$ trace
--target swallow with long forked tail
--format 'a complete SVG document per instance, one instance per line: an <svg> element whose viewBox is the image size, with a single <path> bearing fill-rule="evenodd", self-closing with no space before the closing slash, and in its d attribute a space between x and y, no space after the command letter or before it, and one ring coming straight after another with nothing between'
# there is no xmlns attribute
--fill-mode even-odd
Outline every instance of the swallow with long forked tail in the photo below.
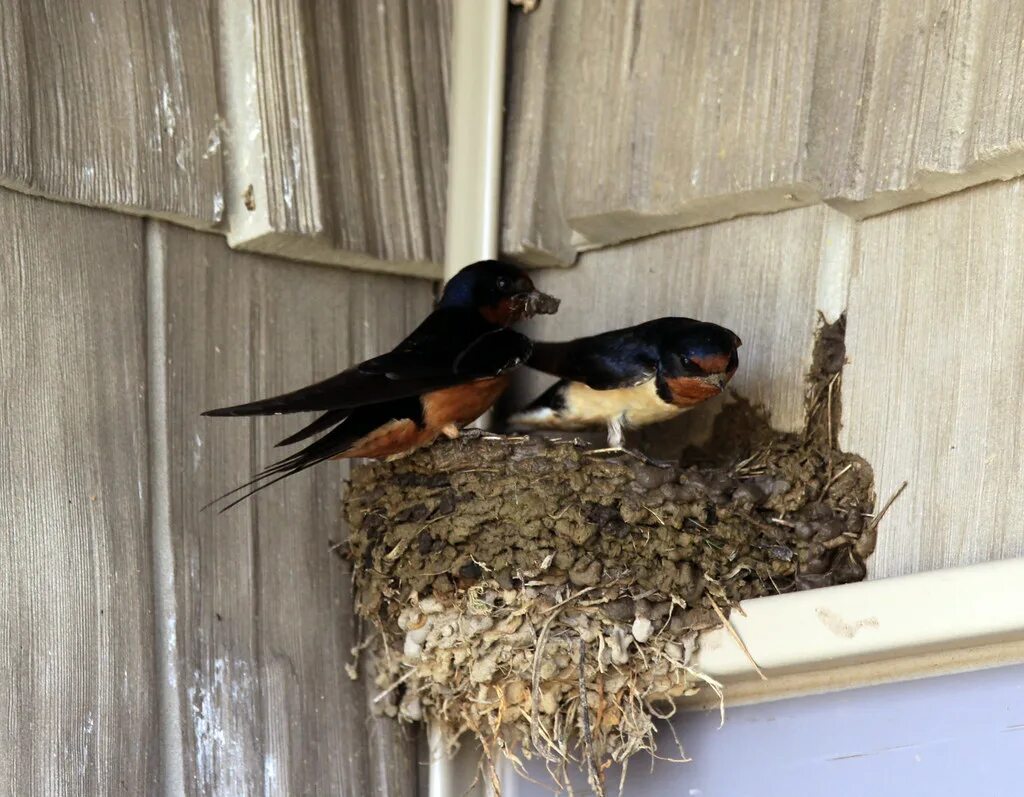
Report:
<svg viewBox="0 0 1024 797"><path fill-rule="evenodd" d="M221 512L279 480L331 458L395 458L432 443L440 436L457 437L461 428L487 411L506 388L510 371L528 360L533 346L529 339L507 327L537 313L556 313L560 301L537 290L525 272L513 265L498 261L481 261L464 268L447 283L433 312L395 349L307 387L267 399L206 411L206 416L251 416L316 411L324 414L276 445L291 445L326 431L324 435L297 452L263 469L251 480L210 503L251 488L223 508Z"/></svg>
<svg viewBox="0 0 1024 797"><path fill-rule="evenodd" d="M718 325L680 317L663 317L631 327L565 342L534 342L528 366L561 378L531 404L508 419L511 427L525 429L577 430L607 426L609 447L622 448L623 428L634 428L669 419L720 393L737 370L740 339L734 332Z"/></svg>

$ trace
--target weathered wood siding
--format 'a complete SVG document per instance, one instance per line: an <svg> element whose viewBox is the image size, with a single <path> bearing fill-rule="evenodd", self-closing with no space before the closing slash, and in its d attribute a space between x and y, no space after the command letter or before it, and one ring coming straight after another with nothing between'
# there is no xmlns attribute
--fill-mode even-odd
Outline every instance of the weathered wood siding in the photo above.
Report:
<svg viewBox="0 0 1024 797"><path fill-rule="evenodd" d="M24 0L0 6L0 184L22 192L0 191L1 360L5 414L0 507L7 522L0 579L0 694L10 708L0 731L0 791L7 793L329 793L413 795L417 771L414 743L407 731L371 715L373 689L345 672L355 640L347 565L327 550L345 537L338 506L345 469L328 465L224 516L198 512L201 505L264 463L285 424L201 420L201 409L325 376L398 340L431 306L431 283L333 270L229 251L223 239L136 217L158 217L227 234L233 244L332 262L427 274L439 273L445 194L448 4L207 2L128 0L96 5ZM129 216L47 200L120 210ZM253 236L250 215L265 227Z"/></svg>
<svg viewBox="0 0 1024 797"><path fill-rule="evenodd" d="M993 0L931 0L906 6L878 0L785 0L781 2L724 3L713 0L563 0L541 4L533 14L513 16L502 250L529 263L570 264L579 251L657 232L824 201L858 219L990 180L1024 174L1024 88L1019 76L1024 28L1024 5Z"/></svg>
<svg viewBox="0 0 1024 797"><path fill-rule="evenodd" d="M506 138L506 191L516 198L504 205L503 250L539 262L571 262L579 245L600 245L748 213L782 209L813 201L815 192L804 189L802 145L806 137L819 3L814 0L757 4L661 0L562 0L541 4L533 14L513 17Z"/></svg>
<svg viewBox="0 0 1024 797"><path fill-rule="evenodd" d="M161 776L151 548L147 525L150 492L147 436L145 287L143 221L100 211L49 202L0 189L0 373L3 419L0 435L0 644L0 792L7 794L151 794L158 790Z"/></svg>
<svg viewBox="0 0 1024 797"><path fill-rule="evenodd" d="M849 296L848 367L844 379L844 448L860 453L873 463L880 495L887 499L905 479L909 486L887 516L869 567L873 578L1024 555L1024 312L1024 180L985 186L866 221L861 225Z"/></svg>
<svg viewBox="0 0 1024 797"><path fill-rule="evenodd" d="M808 154L822 198L856 217L865 217L987 181L1024 174L1024 84L1021 80L1024 34L1024 4L999 0L932 0L900 5L884 1L822 0Z"/></svg>
<svg viewBox="0 0 1024 797"><path fill-rule="evenodd" d="M222 7L222 47L225 54L225 94L233 157L228 200L231 245L319 260L436 275L443 256L447 145L447 79L450 26L449 3L361 0L344 3L252 0L227 0Z"/></svg>
<svg viewBox="0 0 1024 797"><path fill-rule="evenodd" d="M929 0L898 11L890 3L850 0L720 3L709 0L559 0L511 17L503 250L529 263L570 264L581 250L660 232L824 201L858 219L1024 170L1024 90L1019 79L1024 8L997 0ZM171 218L198 227L218 226L234 247L323 262L437 277L443 255L450 1L354 0L342 4L227 0L215 4L121 0L92 9L62 0L19 1L0 9L0 182L61 199Z"/></svg>
<svg viewBox="0 0 1024 797"><path fill-rule="evenodd" d="M211 0L112 0L92 4L69 0L5 0L0 6L0 183L62 200L170 218L195 227L209 227L220 223L223 211L221 124L217 99Z"/></svg>
<svg viewBox="0 0 1024 797"><path fill-rule="evenodd" d="M329 552L330 543L344 540L339 498L345 472L339 465L317 468L224 515L199 511L203 503L241 481L275 454L272 445L296 419L259 422L200 418L202 409L309 382L393 344L430 308L431 283L298 264L230 251L220 237L0 190L0 225L9 232L0 243L0 356L5 414L0 473L0 509L6 528L0 540L0 697L9 708L0 727L0 791L7 793L120 793L261 794L270 793L415 794L415 742L405 729L373 717L368 705L374 686L351 680L345 669L355 643L348 565Z"/></svg>
<svg viewBox="0 0 1024 797"><path fill-rule="evenodd" d="M414 774L409 731L369 715L363 682L352 682L345 669L355 643L348 564L329 552L330 543L345 539L339 498L346 470L332 462L269 488L252 501L221 514L199 508L280 455L272 444L295 429L300 419L286 416L259 420L202 418L200 411L250 397L278 393L324 377L397 342L431 305L430 283L287 263L264 257L232 253L219 238L162 225L156 235L157 263L165 276L167 400L171 508L169 530L173 551L179 694L188 793L271 793L412 794L406 785L375 790L377 756L368 756L366 740L394 748L409 783Z"/></svg>
<svg viewBox="0 0 1024 797"><path fill-rule="evenodd" d="M448 55L451 23L450 0L408 3L403 0L348 0L344 3L255 0L119 0L91 5L65 0L13 0L0 6L0 184L60 200L172 220L191 227L219 229L235 247L320 262L435 277L442 271L446 188Z"/></svg>

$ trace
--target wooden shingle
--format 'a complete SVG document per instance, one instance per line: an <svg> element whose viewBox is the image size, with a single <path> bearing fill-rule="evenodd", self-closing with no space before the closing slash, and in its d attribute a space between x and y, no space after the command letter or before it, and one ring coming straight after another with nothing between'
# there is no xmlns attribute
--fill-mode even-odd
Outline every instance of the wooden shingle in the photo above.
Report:
<svg viewBox="0 0 1024 797"><path fill-rule="evenodd" d="M1024 555L1020 523L1024 508L1020 474L1024 473L1024 316L1024 272L1018 267L1024 255L1021 221L1024 217L1024 183L1018 181L985 186L862 222L850 289L847 341L848 365L844 373L842 446L873 463L878 497L884 502L905 480L910 483L881 523L876 552L869 562L870 576L877 578Z"/></svg>
<svg viewBox="0 0 1024 797"><path fill-rule="evenodd" d="M102 211L59 204L0 189L0 320L0 358L4 419L0 433L0 513L4 528L0 536L0 678L0 792L7 794L156 794L161 781L153 575L148 522L149 448L147 437L145 273L142 221Z"/></svg>
<svg viewBox="0 0 1024 797"><path fill-rule="evenodd" d="M859 219L993 180L1024 175L1024 81L1020 80L1024 6L992 0L927 0L906 6L875 0L796 0L772 3L727 3L693 0L610 2L563 1L543 4L530 15L513 14L510 42L502 250L522 262L547 265L571 264L578 252L654 233L823 201Z"/></svg>
<svg viewBox="0 0 1024 797"><path fill-rule="evenodd" d="M414 783L414 772L400 778L396 769L415 765L408 730L369 715L365 690L377 687L349 679L346 669L355 642L348 565L328 550L345 539L339 503L346 469L329 462L277 485L222 515L198 510L206 501L249 478L249 474L284 454L272 444L296 428L303 418L291 415L257 420L199 417L203 409L291 389L328 375L396 343L430 307L430 283L297 264L229 251L219 238L165 226L159 232L165 276L170 494L185 774L191 792L233 794L263 788L291 793L368 794L387 764L394 761L391 794L410 795L402 784ZM381 749L369 755L367 736Z"/></svg>
<svg viewBox="0 0 1024 797"><path fill-rule="evenodd" d="M808 152L808 173L813 175L824 200L859 219L995 179L1024 174L1024 128L1021 121L1024 99L1020 78L1024 7L995 0L933 0L901 6L879 1L867 4L850 0L825 0L822 7Z"/></svg>
<svg viewBox="0 0 1024 797"><path fill-rule="evenodd" d="M817 2L755 3L717 3L704 0L656 0L625 2L566 1L541 4L535 13L514 16L511 42L506 162L503 251L532 262L571 262L576 250L750 213L792 208L817 199L803 179L802 158L810 104L818 10Z"/></svg>
<svg viewBox="0 0 1024 797"><path fill-rule="evenodd" d="M162 217L193 227L213 227L221 221L224 205L222 181L221 121L218 112L211 3L207 0L118 0L92 5L71 0L11 0L0 5L0 184L65 201L114 208L130 213Z"/></svg>
<svg viewBox="0 0 1024 797"><path fill-rule="evenodd" d="M451 22L448 2L410 3L399 0L307 4L296 1L230 0L221 6L221 46L224 57L224 90L233 156L228 179L229 240L234 247L329 263L432 276L441 274L446 189L448 50Z"/></svg>

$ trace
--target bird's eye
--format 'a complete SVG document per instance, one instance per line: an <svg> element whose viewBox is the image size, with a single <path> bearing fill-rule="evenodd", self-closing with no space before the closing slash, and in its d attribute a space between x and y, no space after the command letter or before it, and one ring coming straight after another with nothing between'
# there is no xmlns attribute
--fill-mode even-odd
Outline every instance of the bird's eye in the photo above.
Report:
<svg viewBox="0 0 1024 797"><path fill-rule="evenodd" d="M507 290L509 283L506 277L498 277L496 284L498 290L503 292Z"/></svg>
<svg viewBox="0 0 1024 797"><path fill-rule="evenodd" d="M683 367L689 368L693 366L693 361L689 357L683 356L681 359L681 363Z"/></svg>

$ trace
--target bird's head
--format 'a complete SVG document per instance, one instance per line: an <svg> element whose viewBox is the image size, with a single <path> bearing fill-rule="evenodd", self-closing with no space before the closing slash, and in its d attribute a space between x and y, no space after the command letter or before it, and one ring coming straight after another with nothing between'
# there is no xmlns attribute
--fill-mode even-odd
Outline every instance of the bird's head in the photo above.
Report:
<svg viewBox="0 0 1024 797"><path fill-rule="evenodd" d="M738 349L743 343L733 331L716 324L688 319L666 319L663 340L664 357L666 368L665 376L673 394L673 402L682 405L691 405L721 393L738 368Z"/></svg>
<svg viewBox="0 0 1024 797"><path fill-rule="evenodd" d="M481 261L465 267L447 282L438 303L438 307L460 307L477 309L489 322L502 326L507 326L537 314L554 314L561 303L558 299L538 291L525 271L512 264L495 260Z"/></svg>

